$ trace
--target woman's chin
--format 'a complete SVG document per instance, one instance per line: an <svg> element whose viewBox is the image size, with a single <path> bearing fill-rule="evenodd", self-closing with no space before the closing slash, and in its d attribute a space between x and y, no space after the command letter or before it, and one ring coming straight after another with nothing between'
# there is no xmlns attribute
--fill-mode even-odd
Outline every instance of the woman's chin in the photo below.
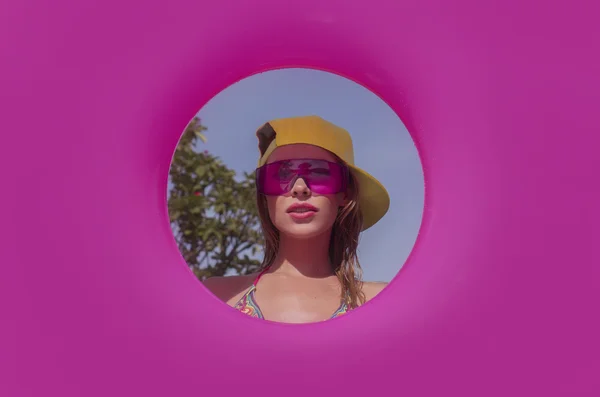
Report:
<svg viewBox="0 0 600 397"><path fill-rule="evenodd" d="M322 225L318 225L314 223L296 223L298 224L286 225L283 227L278 228L281 234L283 234L290 238L299 239L308 239L320 236L330 230Z"/></svg>

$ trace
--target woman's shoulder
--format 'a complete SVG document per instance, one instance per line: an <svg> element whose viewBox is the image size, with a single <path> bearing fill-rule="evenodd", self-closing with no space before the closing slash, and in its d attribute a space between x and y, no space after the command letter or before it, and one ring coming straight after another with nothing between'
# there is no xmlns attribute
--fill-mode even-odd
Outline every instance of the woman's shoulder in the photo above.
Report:
<svg viewBox="0 0 600 397"><path fill-rule="evenodd" d="M255 274L248 274L250 275L230 276L218 276L207 278L202 283L208 290L221 300L225 302L228 302L239 299L252 284L257 275Z"/></svg>
<svg viewBox="0 0 600 397"><path fill-rule="evenodd" d="M370 300L380 293L388 284L387 282L363 282L362 289L362 290L365 295L366 301Z"/></svg>

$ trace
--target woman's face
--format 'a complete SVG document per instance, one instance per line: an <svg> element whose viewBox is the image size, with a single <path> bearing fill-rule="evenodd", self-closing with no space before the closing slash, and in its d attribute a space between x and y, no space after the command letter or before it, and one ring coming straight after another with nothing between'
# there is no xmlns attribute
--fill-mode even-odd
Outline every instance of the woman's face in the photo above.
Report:
<svg viewBox="0 0 600 397"><path fill-rule="evenodd" d="M338 209L346 203L344 192L323 195L312 192L303 178L298 177L287 193L279 196L267 196L268 211L272 222L281 234L296 238L305 239L314 237L329 231L332 227L338 214ZM306 159L323 160L336 162L335 157L329 152L319 147L305 144L296 144L279 147L270 155L267 164L283 160Z"/></svg>

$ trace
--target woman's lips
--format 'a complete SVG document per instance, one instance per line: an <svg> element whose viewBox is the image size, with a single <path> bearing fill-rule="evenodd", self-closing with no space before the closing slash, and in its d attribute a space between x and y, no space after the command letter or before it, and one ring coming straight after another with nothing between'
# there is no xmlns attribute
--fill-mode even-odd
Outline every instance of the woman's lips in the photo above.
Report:
<svg viewBox="0 0 600 397"><path fill-rule="evenodd" d="M306 219L312 217L316 214L316 211L308 210L309 211L297 212L293 211L288 213L292 218L297 219Z"/></svg>
<svg viewBox="0 0 600 397"><path fill-rule="evenodd" d="M307 204L293 204L288 208L287 212L292 218L297 219L306 219L311 217L315 215L318 210L317 208L311 205Z"/></svg>

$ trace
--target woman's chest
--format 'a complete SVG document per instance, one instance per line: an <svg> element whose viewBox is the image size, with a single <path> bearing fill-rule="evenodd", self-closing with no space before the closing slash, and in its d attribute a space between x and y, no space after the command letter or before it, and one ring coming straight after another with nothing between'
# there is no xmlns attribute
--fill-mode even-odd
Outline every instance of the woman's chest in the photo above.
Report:
<svg viewBox="0 0 600 397"><path fill-rule="evenodd" d="M334 288L298 288L290 287L271 289L265 288L255 291L254 296L256 303L259 307L265 319L275 321L289 323L303 323L324 321L330 318L339 309L342 302L338 291Z"/></svg>

